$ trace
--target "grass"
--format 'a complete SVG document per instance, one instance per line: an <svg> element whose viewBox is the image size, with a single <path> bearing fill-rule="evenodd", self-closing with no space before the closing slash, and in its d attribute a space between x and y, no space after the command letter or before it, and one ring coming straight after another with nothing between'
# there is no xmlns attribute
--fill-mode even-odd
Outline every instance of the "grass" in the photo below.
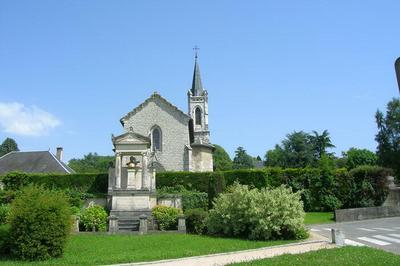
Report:
<svg viewBox="0 0 400 266"><path fill-rule="evenodd" d="M377 249L366 247L342 247L344 248L324 249L307 253L296 255L286 255L278 256L273 258L243 263L231 264L237 266L252 265L256 266L259 265L312 265L347 265L351 266L356 265L400 265L400 256Z"/></svg>
<svg viewBox="0 0 400 266"><path fill-rule="evenodd" d="M94 234L81 234L72 236L68 242L63 258L50 260L38 263L39 262L32 263L1 258L0 265L18 265L22 264L49 265L92 265L122 263L167 259L208 254L249 249L290 243L296 241L253 241L237 239L221 238L184 234L166 233L140 236L138 235L116 235Z"/></svg>
<svg viewBox="0 0 400 266"><path fill-rule="evenodd" d="M334 216L333 212L307 212L305 218L305 224L314 224L331 223L335 222L334 220Z"/></svg>

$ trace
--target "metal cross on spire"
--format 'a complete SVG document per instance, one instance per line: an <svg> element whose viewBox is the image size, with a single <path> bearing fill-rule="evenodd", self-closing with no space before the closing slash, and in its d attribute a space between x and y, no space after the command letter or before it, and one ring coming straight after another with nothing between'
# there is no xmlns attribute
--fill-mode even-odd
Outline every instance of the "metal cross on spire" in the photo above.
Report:
<svg viewBox="0 0 400 266"><path fill-rule="evenodd" d="M200 49L196 44L195 47L193 49L195 52L195 59L199 58L198 57L198 50L200 50Z"/></svg>

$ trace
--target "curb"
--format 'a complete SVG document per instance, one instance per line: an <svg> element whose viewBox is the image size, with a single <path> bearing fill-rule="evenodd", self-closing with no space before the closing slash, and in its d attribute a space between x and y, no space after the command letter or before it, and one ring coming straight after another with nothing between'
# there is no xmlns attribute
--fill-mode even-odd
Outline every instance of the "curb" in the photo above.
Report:
<svg viewBox="0 0 400 266"><path fill-rule="evenodd" d="M192 265L198 266L217 265L226 265L228 264L242 262L268 258L285 254L298 254L321 249L326 248L333 248L337 246L332 244L325 240L314 240L302 242L281 245L247 250L236 251L221 253L196 256L172 259L144 262L116 264L113 265L126 266L141 266L145 265L160 266L185 265L183 266Z"/></svg>

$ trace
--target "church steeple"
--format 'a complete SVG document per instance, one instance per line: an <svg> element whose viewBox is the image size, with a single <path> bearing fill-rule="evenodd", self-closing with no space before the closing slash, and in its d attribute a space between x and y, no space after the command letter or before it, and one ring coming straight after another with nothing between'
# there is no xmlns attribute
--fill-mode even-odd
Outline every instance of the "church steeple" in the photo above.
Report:
<svg viewBox="0 0 400 266"><path fill-rule="evenodd" d="M198 55L197 51L200 49L196 47L194 48L195 52L195 61L193 77L192 86L191 91L193 96L201 96L203 93L203 88L201 80L200 71L198 61Z"/></svg>

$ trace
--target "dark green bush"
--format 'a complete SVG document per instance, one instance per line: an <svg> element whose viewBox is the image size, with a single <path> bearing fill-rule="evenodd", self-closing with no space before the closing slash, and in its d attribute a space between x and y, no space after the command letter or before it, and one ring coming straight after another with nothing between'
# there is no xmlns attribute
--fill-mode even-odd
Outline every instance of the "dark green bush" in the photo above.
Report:
<svg viewBox="0 0 400 266"><path fill-rule="evenodd" d="M182 213L181 209L170 207L158 205L152 209L152 213L158 225L159 229L160 230L164 231L165 230L176 230L177 226L177 222L178 216Z"/></svg>
<svg viewBox="0 0 400 266"><path fill-rule="evenodd" d="M392 170L386 168L375 166L361 166L351 170L349 174L352 179L352 185L351 196L349 206L354 207L361 207L380 206L385 200L388 192L387 181L387 176L391 175L393 174Z"/></svg>
<svg viewBox="0 0 400 266"><path fill-rule="evenodd" d="M10 251L10 238L11 232L10 225L6 224L2 225L0 225L0 255L8 255Z"/></svg>
<svg viewBox="0 0 400 266"><path fill-rule="evenodd" d="M10 209L9 205L1 204L0 205L0 225L5 224L9 215Z"/></svg>
<svg viewBox="0 0 400 266"><path fill-rule="evenodd" d="M67 197L61 192L48 190L42 187L34 186L30 185L22 189L21 193L16 197L11 206L11 212L9 218L11 229L11 253L16 257L25 260L42 260L62 256L67 238L71 230L71 220L70 209Z"/></svg>
<svg viewBox="0 0 400 266"><path fill-rule="evenodd" d="M12 201L15 197L18 192L19 191L5 190L0 190L0 204L8 204L12 202Z"/></svg>
<svg viewBox="0 0 400 266"><path fill-rule="evenodd" d="M207 173L185 172L169 172L157 173L157 188L182 186L189 190L194 190L208 193L209 206L210 208L213 200L230 185L237 181L242 184L246 184L253 188L276 187L283 184L291 187L294 192L301 191L301 197L306 211L330 211L341 207L348 208L366 206L380 206L385 199L387 192L385 185L386 181L386 176L391 174L390 170L380 167L373 167L373 166L357 168L349 172L345 169L333 169L328 162L319 168L289 168L283 169L275 167L270 168L258 169L237 170Z"/></svg>
<svg viewBox="0 0 400 266"><path fill-rule="evenodd" d="M31 179L29 175L27 173L19 172L11 172L1 178L2 182L3 182L5 190L18 190L24 186L29 185L27 184L31 183Z"/></svg>
<svg viewBox="0 0 400 266"><path fill-rule="evenodd" d="M5 189L15 190L30 183L41 185L47 188L52 189L68 189L80 192L91 193L95 194L100 193L107 193L108 185L108 173L92 174L38 174L14 172L13 173L9 173L1 177L5 186Z"/></svg>
<svg viewBox="0 0 400 266"><path fill-rule="evenodd" d="M184 186L180 185L175 186L177 187L163 187L157 190L157 197L159 198L175 196L176 195L181 197L182 201L182 206L183 210L199 208L206 209L208 208L208 194L204 192L200 192L193 190L194 191L187 190Z"/></svg>
<svg viewBox="0 0 400 266"><path fill-rule="evenodd" d="M106 231L107 219L107 213L103 207L98 205L90 205L89 207L83 210L80 216L80 220L82 224L83 224L86 231Z"/></svg>
<svg viewBox="0 0 400 266"><path fill-rule="evenodd" d="M191 209L186 211L185 210L186 224L187 232L189 233L196 234L200 234L198 235L204 234L207 232L206 223L206 221L208 217L208 212L203 209Z"/></svg>

